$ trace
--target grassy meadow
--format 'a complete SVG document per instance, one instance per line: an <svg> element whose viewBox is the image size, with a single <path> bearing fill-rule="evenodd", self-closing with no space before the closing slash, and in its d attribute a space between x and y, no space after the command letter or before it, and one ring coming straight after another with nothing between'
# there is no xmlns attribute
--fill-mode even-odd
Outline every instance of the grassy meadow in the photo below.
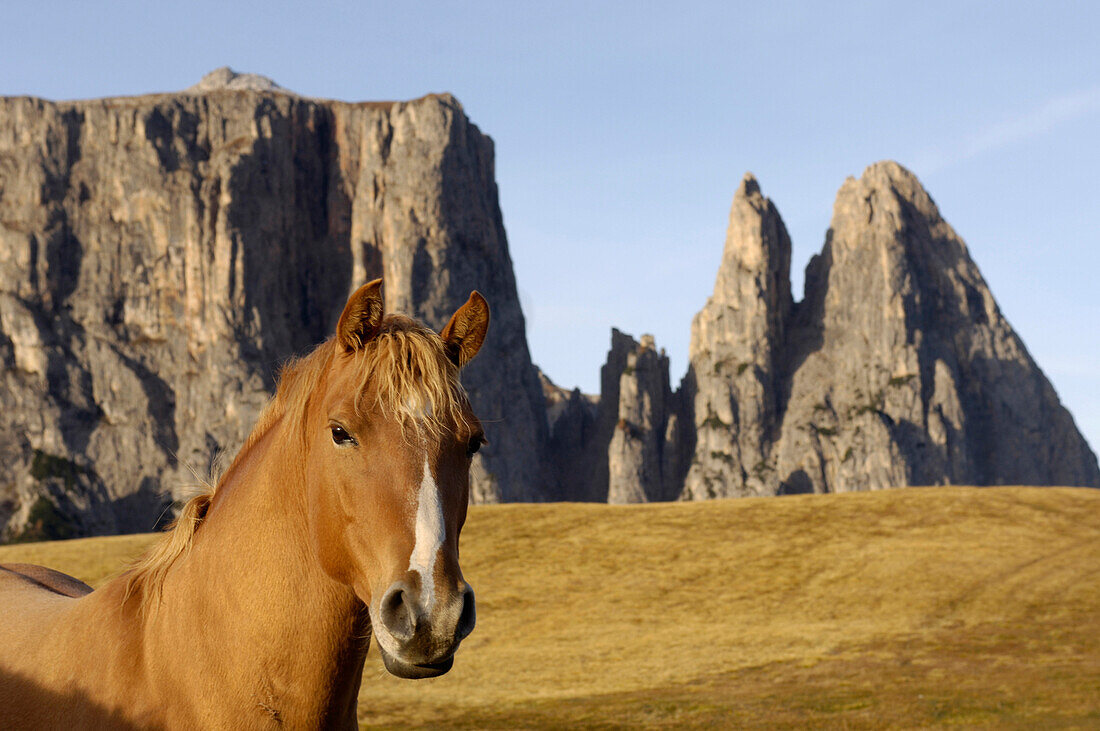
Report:
<svg viewBox="0 0 1100 731"><path fill-rule="evenodd" d="M575 504L477 506L471 509L462 544L464 572L478 594L478 625L448 675L428 681L404 681L386 674L374 649L368 661L359 703L364 727L504 728L644 726L766 728L1100 728L1100 490L1049 488L924 488L867 493L626 506ZM50 565L96 585L143 549L152 536L122 536L0 547L0 562L25 561Z"/></svg>

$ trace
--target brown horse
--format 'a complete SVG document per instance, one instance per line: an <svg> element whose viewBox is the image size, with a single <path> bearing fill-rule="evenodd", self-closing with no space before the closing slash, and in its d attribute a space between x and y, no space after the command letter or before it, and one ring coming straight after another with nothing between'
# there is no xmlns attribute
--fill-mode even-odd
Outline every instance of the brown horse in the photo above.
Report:
<svg viewBox="0 0 1100 731"><path fill-rule="evenodd" d="M487 331L490 310L476 291L439 334L401 315L384 316L381 279L361 287L348 301L332 338L283 370L275 396L217 487L187 502L175 524L138 564L95 591L75 579L45 568L13 564L0 569L0 728L85 728L89 727L178 728L354 727L362 670L372 632L390 673L407 678L433 677L449 671L457 647L475 626L474 597L459 568L458 538L466 516L470 459L485 437L458 380L459 370L478 352Z"/></svg>

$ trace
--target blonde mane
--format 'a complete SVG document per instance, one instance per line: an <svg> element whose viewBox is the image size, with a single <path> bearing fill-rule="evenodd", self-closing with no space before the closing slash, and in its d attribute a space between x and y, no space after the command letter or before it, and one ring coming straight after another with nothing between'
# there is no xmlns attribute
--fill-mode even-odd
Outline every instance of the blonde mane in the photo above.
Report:
<svg viewBox="0 0 1100 731"><path fill-rule="evenodd" d="M301 449L307 440L306 418L312 397L333 367L353 367L359 375L355 407L358 414L373 409L399 422L406 439L437 438L449 431L470 428L465 416L470 404L458 377L458 368L447 356L441 336L412 319L401 315L386 316L379 333L361 349L346 354L332 337L307 355L287 362L280 371L275 395L262 410L253 429L225 474L215 483L205 485L202 492L188 500L160 540L126 572L125 600L138 596L143 614L152 602L159 599L165 577L174 562L190 548L218 489L232 476L239 462L267 433L285 420Z"/></svg>

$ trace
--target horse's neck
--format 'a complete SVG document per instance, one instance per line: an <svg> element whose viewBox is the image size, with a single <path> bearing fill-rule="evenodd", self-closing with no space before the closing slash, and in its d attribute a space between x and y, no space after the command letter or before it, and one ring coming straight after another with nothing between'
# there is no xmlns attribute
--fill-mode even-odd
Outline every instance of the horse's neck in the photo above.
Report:
<svg viewBox="0 0 1100 731"><path fill-rule="evenodd" d="M299 712L317 715L316 703L346 705L355 695L370 633L366 610L350 590L327 577L320 568L307 541L304 486L292 484L293 467L272 435L257 443L228 476L195 537L193 546L171 569L164 584L162 603L149 614L147 633L170 656L190 655L198 686L231 682L236 688L219 687L215 692L237 694L244 704L283 722L290 722Z"/></svg>

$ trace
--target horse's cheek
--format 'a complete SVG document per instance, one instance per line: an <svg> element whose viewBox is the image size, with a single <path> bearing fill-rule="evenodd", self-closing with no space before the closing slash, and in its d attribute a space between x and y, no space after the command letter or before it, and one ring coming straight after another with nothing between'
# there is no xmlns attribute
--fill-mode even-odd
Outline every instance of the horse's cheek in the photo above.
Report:
<svg viewBox="0 0 1100 731"><path fill-rule="evenodd" d="M311 539L315 545L316 552L323 570L333 579L345 584L350 584L355 578L349 574L351 563L348 558L345 532L342 527L347 523L335 489L322 489L310 491L309 504Z"/></svg>

